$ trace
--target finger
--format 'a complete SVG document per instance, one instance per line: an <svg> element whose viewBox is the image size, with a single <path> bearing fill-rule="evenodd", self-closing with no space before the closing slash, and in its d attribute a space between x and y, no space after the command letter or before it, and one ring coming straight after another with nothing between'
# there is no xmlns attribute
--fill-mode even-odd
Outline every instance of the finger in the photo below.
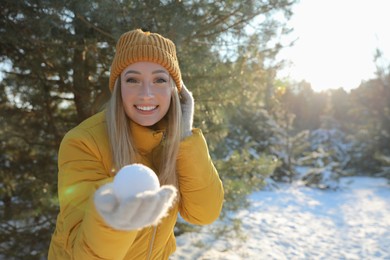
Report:
<svg viewBox="0 0 390 260"><path fill-rule="evenodd" d="M191 100L192 98L192 94L183 83L182 85L182 89L180 93L182 97L184 102L188 101L186 100Z"/></svg>
<svg viewBox="0 0 390 260"><path fill-rule="evenodd" d="M127 230L131 230L136 229L142 225L142 220L138 218L138 211L142 203L142 201L138 199L135 199L135 197L130 198L127 198L126 201L123 201L116 211L112 214L110 214L110 219L112 220L113 226L117 228L118 229Z"/></svg>
<svg viewBox="0 0 390 260"><path fill-rule="evenodd" d="M168 186L166 187L164 186L156 191L148 191L138 194L137 193L137 198L142 201L140 206L137 211L137 215L133 217L138 221L137 224L143 226L156 225L162 216L166 215L167 211L171 206L172 202L176 195L176 188L172 186ZM142 219L143 223L140 222ZM170 202L167 204L168 200Z"/></svg>
<svg viewBox="0 0 390 260"><path fill-rule="evenodd" d="M94 198L94 202L96 207L100 210L104 212L110 212L114 210L118 205L118 201L116 197L113 192L112 185L113 184L109 183L100 187L95 193Z"/></svg>
<svg viewBox="0 0 390 260"><path fill-rule="evenodd" d="M126 216L126 218L131 220L132 219L136 216L137 216L138 212L142 206L142 205L144 202L144 200L135 196L125 199L120 207L121 208L119 214L120 215Z"/></svg>
<svg viewBox="0 0 390 260"><path fill-rule="evenodd" d="M162 217L166 215L167 211L167 207L165 207L165 204L161 200L161 196L157 195L155 198L155 202L153 207L148 207L148 213L144 215L145 223L146 221L147 225L157 225L159 221Z"/></svg>
<svg viewBox="0 0 390 260"><path fill-rule="evenodd" d="M165 185L160 188L159 193L162 199L166 203L172 204L177 195L177 190L174 186L170 185Z"/></svg>
<svg viewBox="0 0 390 260"><path fill-rule="evenodd" d="M127 226L132 229L140 229L144 227L152 225L157 217L155 212L154 212L156 208L159 208L159 196L155 194L148 194L137 198L139 205L136 209L136 210L131 213L133 214L128 214L125 216L129 216Z"/></svg>
<svg viewBox="0 0 390 260"><path fill-rule="evenodd" d="M156 202L149 215L149 220L152 225L154 225L158 224L159 220L165 216L168 212L171 207L172 207L174 199L176 198L176 188L172 186L167 186L161 188L158 193L155 197L156 198Z"/></svg>

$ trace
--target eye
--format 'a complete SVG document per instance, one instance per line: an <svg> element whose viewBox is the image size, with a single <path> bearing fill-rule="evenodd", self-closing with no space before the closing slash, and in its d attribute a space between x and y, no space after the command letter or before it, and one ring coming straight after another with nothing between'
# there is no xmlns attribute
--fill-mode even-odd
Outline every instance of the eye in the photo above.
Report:
<svg viewBox="0 0 390 260"><path fill-rule="evenodd" d="M155 81L155 83L162 84L168 82L168 80L164 78L157 78Z"/></svg>
<svg viewBox="0 0 390 260"><path fill-rule="evenodd" d="M138 80L134 78L129 77L131 78L127 78L126 81L128 83L134 84L138 83Z"/></svg>

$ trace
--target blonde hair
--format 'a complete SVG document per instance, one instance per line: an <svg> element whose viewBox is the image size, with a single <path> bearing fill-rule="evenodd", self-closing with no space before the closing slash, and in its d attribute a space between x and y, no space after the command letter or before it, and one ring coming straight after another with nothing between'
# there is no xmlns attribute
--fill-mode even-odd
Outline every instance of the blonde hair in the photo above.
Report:
<svg viewBox="0 0 390 260"><path fill-rule="evenodd" d="M116 81L111 97L107 105L106 118L109 142L111 147L113 166L116 171L126 165L138 162L137 161L137 151L134 143L132 139L132 135L130 129L129 119L126 114L123 105L121 94L121 86L119 77ZM161 185L174 185L178 190L179 186L178 179L176 172L176 158L178 153L181 134L181 118L182 118L180 102L178 91L174 81L170 79L172 89L172 93L170 106L165 117L167 121L167 127L165 130L162 146L163 145L161 160L158 170L158 177Z"/></svg>

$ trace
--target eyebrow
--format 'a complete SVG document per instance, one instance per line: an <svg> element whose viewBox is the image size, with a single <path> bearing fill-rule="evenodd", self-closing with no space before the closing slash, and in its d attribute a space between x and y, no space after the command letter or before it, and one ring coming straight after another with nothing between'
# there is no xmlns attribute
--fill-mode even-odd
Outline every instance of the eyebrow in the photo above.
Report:
<svg viewBox="0 0 390 260"><path fill-rule="evenodd" d="M130 74L139 74L140 76L141 72L134 70L129 70L127 71L126 71L125 75ZM163 73L169 75L167 71L163 70L156 70L151 73L153 74Z"/></svg>
<svg viewBox="0 0 390 260"><path fill-rule="evenodd" d="M127 71L126 71L125 75L130 74L142 74L138 71L133 70L129 70Z"/></svg>
<svg viewBox="0 0 390 260"><path fill-rule="evenodd" d="M168 74L168 72L164 70L155 70L157 71L153 71L152 74L156 74L161 73Z"/></svg>

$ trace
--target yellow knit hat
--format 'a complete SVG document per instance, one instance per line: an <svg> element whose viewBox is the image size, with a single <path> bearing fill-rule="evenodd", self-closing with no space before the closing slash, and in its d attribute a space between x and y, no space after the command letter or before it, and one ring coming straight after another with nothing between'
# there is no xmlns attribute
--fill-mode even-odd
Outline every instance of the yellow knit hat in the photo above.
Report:
<svg viewBox="0 0 390 260"><path fill-rule="evenodd" d="M135 62L144 61L155 62L166 68L175 82L178 90L180 92L182 83L180 70L176 54L176 47L172 41L156 33L144 32L140 29L136 29L122 34L117 43L116 48L116 52L111 67L110 79L109 84L110 91L112 91L117 78L126 67Z"/></svg>

